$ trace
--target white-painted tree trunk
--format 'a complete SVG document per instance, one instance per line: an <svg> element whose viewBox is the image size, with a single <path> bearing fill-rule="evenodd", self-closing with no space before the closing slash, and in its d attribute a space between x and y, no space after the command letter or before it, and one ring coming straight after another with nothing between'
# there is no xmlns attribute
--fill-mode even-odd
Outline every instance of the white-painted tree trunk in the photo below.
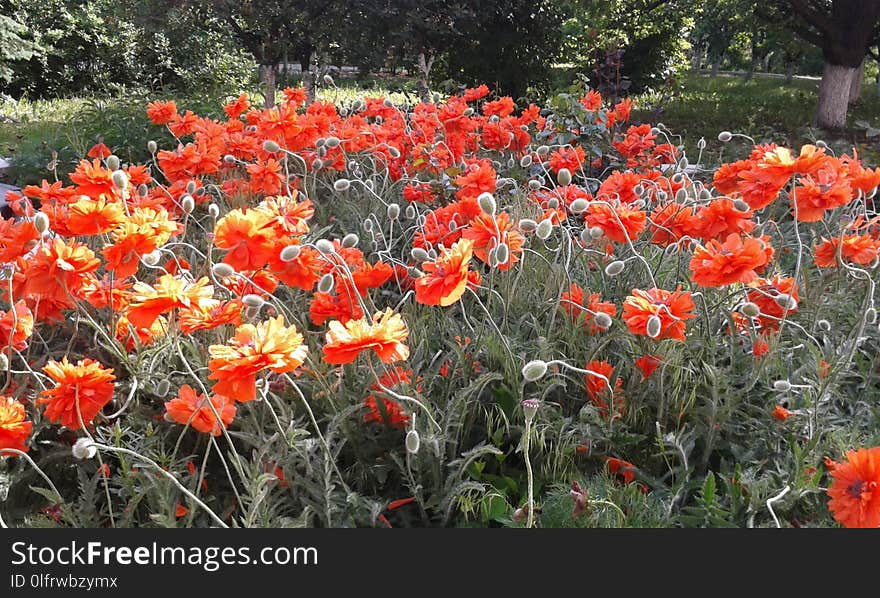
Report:
<svg viewBox="0 0 880 598"><path fill-rule="evenodd" d="M833 64L826 62L824 68L819 93L819 100L816 117L816 125L821 128L832 129L840 129L845 127L847 115L851 84L856 68Z"/></svg>
<svg viewBox="0 0 880 598"><path fill-rule="evenodd" d="M264 86L265 104L265 108L271 108L275 106L277 65L261 65L261 80Z"/></svg>
<svg viewBox="0 0 880 598"><path fill-rule="evenodd" d="M851 81L848 102L851 105L855 104L859 100L861 96L865 70L865 60L863 59L862 64L856 69Z"/></svg>
<svg viewBox="0 0 880 598"><path fill-rule="evenodd" d="M418 54L418 68L419 72L418 85L418 92L421 102L427 104L432 103L432 99L429 84L430 78L430 74L434 61L434 57L427 58L424 52Z"/></svg>

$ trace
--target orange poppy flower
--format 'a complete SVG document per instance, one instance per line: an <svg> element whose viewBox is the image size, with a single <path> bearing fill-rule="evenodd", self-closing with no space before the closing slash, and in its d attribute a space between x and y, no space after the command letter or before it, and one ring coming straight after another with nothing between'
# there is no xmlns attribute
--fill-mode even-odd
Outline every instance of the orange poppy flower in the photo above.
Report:
<svg viewBox="0 0 880 598"><path fill-rule="evenodd" d="M23 351L27 346L26 340L32 335L34 326L34 318L32 313L23 300L19 300L10 311L0 312L0 351L11 344L13 348L19 351Z"/></svg>
<svg viewBox="0 0 880 598"><path fill-rule="evenodd" d="M699 236L698 230L700 229L699 221L692 208L673 202L668 202L657 206L652 212L650 218L651 242L664 246L677 242L686 236Z"/></svg>
<svg viewBox="0 0 880 598"><path fill-rule="evenodd" d="M635 365L638 367L642 374L642 381L645 381L657 368L662 362L662 356L658 355L645 355L635 360Z"/></svg>
<svg viewBox="0 0 880 598"><path fill-rule="evenodd" d="M598 313L603 313L613 318L616 314L616 306L612 303L602 302L599 293L591 293L587 295L577 284L572 283L568 291L562 292L560 305L574 322L583 314L583 324L588 334L597 334L608 330L595 324L594 319Z"/></svg>
<svg viewBox="0 0 880 598"><path fill-rule="evenodd" d="M837 259L838 247L842 259L860 265L869 265L877 258L880 251L880 239L875 239L868 235L844 235L842 245L839 237L833 237L829 239L822 237L822 242L814 248L814 261L818 267L825 268L837 266Z"/></svg>
<svg viewBox="0 0 880 598"><path fill-rule="evenodd" d="M216 223L214 232L215 236L215 245L220 249L228 250L223 261L237 270L256 270L262 268L266 264L276 251L276 238L271 227L271 219L267 212L260 210L240 210L236 209L229 212Z"/></svg>
<svg viewBox="0 0 880 598"><path fill-rule="evenodd" d="M113 369L106 369L100 363L88 358L79 361L75 364L68 362L66 355L61 362L50 360L42 370L57 384L54 388L43 390L36 404L46 404L45 415L49 421L60 424L72 430L81 429L81 422L87 425L92 423L94 419L103 408L113 397L115 387Z"/></svg>
<svg viewBox="0 0 880 598"><path fill-rule="evenodd" d="M494 192L497 184L496 173L489 160L483 160L476 163L469 165L467 171L455 179L455 183L459 188L455 196L461 199L476 199L482 192Z"/></svg>
<svg viewBox="0 0 880 598"><path fill-rule="evenodd" d="M295 326L285 327L283 316L276 316L256 325L244 324L237 327L234 335L227 345L210 345L209 350L210 360L208 365L210 372L209 379L218 381L213 386L214 393L242 402L250 401L256 399L256 375L266 369L279 373L291 372L302 365L309 349L303 344L303 337L297 330Z"/></svg>
<svg viewBox="0 0 880 598"><path fill-rule="evenodd" d="M11 218L7 220L0 219L0 263L13 262L18 258L28 253L36 244L40 236L34 227L32 223L23 220L18 222L15 219Z"/></svg>
<svg viewBox="0 0 880 598"><path fill-rule="evenodd" d="M830 167L821 169L816 175L801 177L799 185L795 186L791 193L791 202L796 209L798 220L806 222L815 222L820 220L824 217L825 211L848 204L855 195L843 171Z"/></svg>
<svg viewBox="0 0 880 598"><path fill-rule="evenodd" d="M54 296L60 299L66 299L67 292L74 293L90 280L90 276L100 265L100 261L87 246L75 242L68 244L58 237L43 244L28 261L25 269L26 277L22 292L26 295Z"/></svg>
<svg viewBox="0 0 880 598"><path fill-rule="evenodd" d="M828 507L836 520L848 528L877 528L880 524L880 447L869 448L846 452L847 461L843 463L834 463L830 471L833 481L827 492L830 498Z"/></svg>
<svg viewBox="0 0 880 598"><path fill-rule="evenodd" d="M790 314L798 310L797 305L788 307L788 311L774 299L781 294L786 294L792 297L796 303L800 301L798 289L792 277L781 277L777 274L772 279L758 278L747 285L751 288L747 295L748 301L757 304L761 313L757 318L762 331L779 329L779 320L786 312Z"/></svg>
<svg viewBox="0 0 880 598"><path fill-rule="evenodd" d="M101 196L96 201L84 196L78 201L68 205L67 229L73 235L96 235L108 232L116 228L124 220L124 213L120 204L107 200L105 196Z"/></svg>
<svg viewBox="0 0 880 598"><path fill-rule="evenodd" d="M731 233L744 234L750 233L755 228L755 222L751 220L753 213L749 211L739 211L732 200L725 198L717 198L697 211L696 220L692 228L692 235L704 238L712 238L724 241Z"/></svg>
<svg viewBox="0 0 880 598"><path fill-rule="evenodd" d="M762 209L774 201L778 197L786 181L780 183L767 171L756 166L753 167L739 171L737 186L743 200L754 210Z"/></svg>
<svg viewBox="0 0 880 598"><path fill-rule="evenodd" d="M159 278L154 287L139 281L134 285L126 316L130 322L138 328L149 329L154 321L159 315L167 313L176 308L188 308L194 306L199 309L210 309L217 304L213 297L213 287L206 276L193 283L186 282L169 274L165 274Z"/></svg>
<svg viewBox="0 0 880 598"><path fill-rule="evenodd" d="M176 422L182 425L189 425L197 431L219 437L223 428L227 427L233 421L236 414L235 402L221 395L215 395L208 398L203 394L197 394L195 390L188 385L184 385L179 389L178 396L170 401L164 403L168 416ZM219 423L209 404L207 404L209 400L220 417Z"/></svg>
<svg viewBox="0 0 880 598"><path fill-rule="evenodd" d="M225 324L232 324L237 326L241 324L241 317L244 306L240 299L217 302L216 306L209 303L201 305L193 305L187 308L181 308L178 313L178 320L181 331L189 334L197 330L213 329Z"/></svg>
<svg viewBox="0 0 880 598"><path fill-rule="evenodd" d="M781 405L776 405L773 410L771 414L773 418L779 421L784 421L795 414Z"/></svg>
<svg viewBox="0 0 880 598"><path fill-rule="evenodd" d="M627 243L627 238L632 242L646 229L647 216L645 212L637 209L633 209L623 205L614 208L606 204L594 202L590 204L585 220L588 227L598 226L612 242Z"/></svg>
<svg viewBox="0 0 880 598"><path fill-rule="evenodd" d="M619 377L614 380L613 376L615 368L608 362L595 360L586 364L585 369L605 377L612 383L613 387L601 377L593 374L586 374L586 391L591 401L597 408L601 416L607 419L609 414L609 400L614 404L615 412L614 418L623 415L622 381ZM609 391L613 388L613 393Z"/></svg>
<svg viewBox="0 0 880 598"><path fill-rule="evenodd" d="M99 160L95 159L90 162L87 160L81 160L74 171L68 176L76 186L77 193L96 199L103 194L112 196L115 192L115 185L113 184L111 171L103 166Z"/></svg>
<svg viewBox="0 0 880 598"><path fill-rule="evenodd" d="M631 462L616 458L610 457L606 459L606 463L611 474L622 476L624 483L630 483L635 480L635 467Z"/></svg>
<svg viewBox="0 0 880 598"><path fill-rule="evenodd" d="M507 244L509 251L509 258L505 263L496 265L499 270L506 271L520 259L524 242L524 238L521 233L513 229L510 216L507 212L501 212L496 217L486 214L481 214L472 220L469 227L462 233L462 237L473 241L473 255L485 263L489 263L489 252L502 243Z"/></svg>
<svg viewBox="0 0 880 598"><path fill-rule="evenodd" d="M293 197L282 196L266 197L256 209L266 213L269 217L269 224L275 232L276 237L295 236L300 236L309 232L309 221L314 214L314 204L308 198L297 202L298 192L294 190Z"/></svg>
<svg viewBox="0 0 880 598"><path fill-rule="evenodd" d="M715 172L713 176L713 185L718 193L724 195L730 195L739 190L738 189L739 174L754 167L754 163L749 160L742 160L734 162L722 164Z"/></svg>
<svg viewBox="0 0 880 598"><path fill-rule="evenodd" d="M134 351L138 345L142 347L149 346L158 339L164 337L167 332L168 326L167 319L161 316L157 317L152 323L149 328L137 328L129 322L125 315L121 315L116 321L115 337L123 343L127 350Z"/></svg>
<svg viewBox="0 0 880 598"><path fill-rule="evenodd" d="M461 239L448 250L444 249L439 257L432 262L424 262L421 267L426 273L415 281L416 299L417 303L428 305L450 306L461 298L467 288L469 264L473 254L473 241L466 239Z"/></svg>
<svg viewBox="0 0 880 598"><path fill-rule="evenodd" d="M29 450L26 442L32 431L33 422L26 421L26 415L24 407L20 402L10 397L0 396L0 449L13 449L25 452Z"/></svg>
<svg viewBox="0 0 880 598"><path fill-rule="evenodd" d="M259 162L247 165L246 170L250 178L249 187L252 193L264 195L276 195L281 193L286 176L281 165L277 160L271 158L264 162Z"/></svg>
<svg viewBox="0 0 880 598"><path fill-rule="evenodd" d="M747 236L743 238L732 232L723 243L711 238L703 245L697 246L690 262L693 282L703 287L718 287L740 282L750 282L757 277L757 271L767 264L768 260L763 241Z"/></svg>
<svg viewBox="0 0 880 598"><path fill-rule="evenodd" d="M400 315L388 308L383 312L375 312L371 321L367 317L357 320L351 320L344 325L335 320L329 323L329 329L325 335L324 360L328 363L336 365L352 363L362 351L373 349L382 361L387 364L405 360L409 357L409 348L403 343L408 337L407 327Z"/></svg>
<svg viewBox="0 0 880 598"><path fill-rule="evenodd" d="M309 310L310 319L315 326L320 326L329 320L338 320L341 324L345 324L350 320L358 320L364 317L364 313L357 298L346 291L341 293L334 294L318 292L314 293Z"/></svg>
<svg viewBox="0 0 880 598"><path fill-rule="evenodd" d="M87 157L91 158L95 158L102 159L112 155L110 148L103 143L99 142L92 146L87 153Z"/></svg>
<svg viewBox="0 0 880 598"><path fill-rule="evenodd" d="M669 338L680 341L685 341L686 320L697 317L693 312L695 306L690 292L682 292L680 286L673 292L656 288L645 291L638 289L633 289L632 294L625 299L623 306L623 319L626 323L630 332L635 334L648 336L647 328L649 319L653 316L657 316L661 323L660 330L655 340Z"/></svg>
<svg viewBox="0 0 880 598"><path fill-rule="evenodd" d="M160 125L169 124L178 114L177 108L175 102L173 101L155 101L148 104L146 112L148 117L153 124Z"/></svg>

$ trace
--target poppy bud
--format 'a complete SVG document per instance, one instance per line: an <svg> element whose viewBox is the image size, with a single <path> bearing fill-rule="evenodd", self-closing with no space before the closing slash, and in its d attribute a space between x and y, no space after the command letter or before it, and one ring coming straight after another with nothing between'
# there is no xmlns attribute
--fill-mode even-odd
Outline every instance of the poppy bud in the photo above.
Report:
<svg viewBox="0 0 880 598"><path fill-rule="evenodd" d="M282 262L291 262L297 258L301 250L301 246L297 245L289 245L282 249L279 256Z"/></svg>
<svg viewBox="0 0 880 598"><path fill-rule="evenodd" d="M523 168L527 168L531 166L533 162L532 156L529 154L525 154L520 160L520 166Z"/></svg>
<svg viewBox="0 0 880 598"><path fill-rule="evenodd" d="M541 182L535 179L531 179L530 181L529 179L528 185L529 189L533 191L540 189L542 185Z"/></svg>
<svg viewBox="0 0 880 598"><path fill-rule="evenodd" d="M318 251L325 254L331 254L335 252L334 244L330 241L326 239L320 239L315 242L315 246Z"/></svg>
<svg viewBox="0 0 880 598"><path fill-rule="evenodd" d="M348 248L355 247L359 242L359 238L357 234L353 233L348 233L350 234L345 235L341 243L343 248Z"/></svg>
<svg viewBox="0 0 880 598"><path fill-rule="evenodd" d="M325 145L330 148L334 148L339 146L341 142L339 138L334 136L333 136L326 138Z"/></svg>
<svg viewBox="0 0 880 598"><path fill-rule="evenodd" d="M579 198L570 203L569 210L574 214L580 214L586 210L589 206L589 202L583 198Z"/></svg>
<svg viewBox="0 0 880 598"><path fill-rule="evenodd" d="M557 176L557 181L560 186L566 186L572 183L572 176L570 170L566 168L563 168L558 171Z"/></svg>
<svg viewBox="0 0 880 598"><path fill-rule="evenodd" d="M675 201L678 203L684 203L687 199L687 192L683 187L676 192L675 197Z"/></svg>
<svg viewBox="0 0 880 598"><path fill-rule="evenodd" d="M645 190L643 185L639 184L638 184L633 187L633 192L637 197L641 197L644 193Z"/></svg>
<svg viewBox="0 0 880 598"><path fill-rule="evenodd" d="M657 197L659 201L663 202L667 200L668 198L668 193L662 190L661 190L657 192Z"/></svg>
<svg viewBox="0 0 880 598"><path fill-rule="evenodd" d="M387 206L387 217L393 221L398 219L400 214L400 207L397 203L392 203Z"/></svg>
<svg viewBox="0 0 880 598"><path fill-rule="evenodd" d="M245 307L242 313L243 320L253 320L259 315L260 309L249 306L245 306Z"/></svg>
<svg viewBox="0 0 880 598"><path fill-rule="evenodd" d="M210 203L208 207L208 212L210 216L214 219L216 219L219 215L220 210L218 205L214 203Z"/></svg>
<svg viewBox="0 0 880 598"><path fill-rule="evenodd" d="M393 102L388 98L387 98L383 101L383 105L388 108L392 108L393 106Z"/></svg>
<svg viewBox="0 0 880 598"><path fill-rule="evenodd" d="M597 312L593 317L593 323L600 328L605 329L609 328L612 323L612 318L607 313L601 312Z"/></svg>
<svg viewBox="0 0 880 598"><path fill-rule="evenodd" d="M668 256L675 255L679 253L680 247L678 243L671 243L664 248L664 254Z"/></svg>
<svg viewBox="0 0 880 598"><path fill-rule="evenodd" d="M798 305L796 300L791 296L787 294L778 294L774 299L777 304L784 309L791 310L797 309Z"/></svg>
<svg viewBox="0 0 880 598"><path fill-rule="evenodd" d="M485 192L479 195L477 199L479 207L481 208L483 212L490 215L494 215L496 213L497 205L494 197L491 193Z"/></svg>
<svg viewBox="0 0 880 598"><path fill-rule="evenodd" d="M781 379L773 382L773 387L775 391L782 392L788 392L792 387L791 383L787 380Z"/></svg>
<svg viewBox="0 0 880 598"><path fill-rule="evenodd" d="M98 452L94 442L90 438L84 437L80 437L75 443L72 448L72 454L77 459L85 460L94 458Z"/></svg>
<svg viewBox="0 0 880 598"><path fill-rule="evenodd" d="M502 243L495 248L495 258L497 265L503 265L507 263L509 258L509 249L508 244Z"/></svg>
<svg viewBox="0 0 880 598"><path fill-rule="evenodd" d="M873 324L877 319L877 312L875 308L871 307L866 310L865 315L865 321L870 324Z"/></svg>
<svg viewBox="0 0 880 598"><path fill-rule="evenodd" d="M548 218L541 221L538 225L536 229L536 235L542 240L546 240L551 235L553 227L552 221Z"/></svg>
<svg viewBox="0 0 880 598"><path fill-rule="evenodd" d="M747 302L742 304L740 308L741 313L749 317L754 318L759 316L761 312L759 306L752 302Z"/></svg>
<svg viewBox="0 0 880 598"><path fill-rule="evenodd" d="M113 185L118 189L123 189L127 186L128 182L128 178L125 172L117 169L112 172L111 178Z"/></svg>
<svg viewBox="0 0 880 598"><path fill-rule="evenodd" d="M497 115L491 115L489 118L489 122L492 123L496 123L500 121L500 117Z"/></svg>
<svg viewBox="0 0 880 598"><path fill-rule="evenodd" d="M712 195L708 188L703 187L700 191L699 194L699 198L702 200L710 200L712 197Z"/></svg>
<svg viewBox="0 0 880 598"><path fill-rule="evenodd" d="M108 168L112 171L118 170L120 167L120 160L118 156L111 154L106 159L106 164Z"/></svg>
<svg viewBox="0 0 880 598"><path fill-rule="evenodd" d="M533 219L524 218L519 221L519 228L522 233L528 234L535 231L538 225Z"/></svg>
<svg viewBox="0 0 880 598"><path fill-rule="evenodd" d="M734 202L734 206L736 210L743 212L747 212L750 210L750 206L746 202L741 199L736 199Z"/></svg>
<svg viewBox="0 0 880 598"><path fill-rule="evenodd" d="M325 293L329 293L333 289L334 283L334 278L331 273L327 273L322 276L318 283L317 288L319 292Z"/></svg>
<svg viewBox="0 0 880 598"><path fill-rule="evenodd" d="M536 153L541 156L545 156L549 153L550 149L547 145L542 145L537 148Z"/></svg>
<svg viewBox="0 0 880 598"><path fill-rule="evenodd" d="M429 257L428 252L421 248L415 247L411 250L411 257L417 262L423 262L428 261Z"/></svg>
<svg viewBox="0 0 880 598"><path fill-rule="evenodd" d="M266 139L263 143L262 147L264 151L271 153L278 153L281 149L278 143L270 139Z"/></svg>
<svg viewBox="0 0 880 598"><path fill-rule="evenodd" d="M249 307L255 308L256 309L260 308L265 304L265 300L258 295L249 293L242 296L242 303Z"/></svg>
<svg viewBox="0 0 880 598"><path fill-rule="evenodd" d="M365 232L371 232L373 228L373 221L369 218L364 220L363 224L363 228Z"/></svg>
<svg viewBox="0 0 880 598"><path fill-rule="evenodd" d="M195 207L195 203L194 199L191 195L187 194L181 200L181 205L182 209L185 214L191 214Z"/></svg>
<svg viewBox="0 0 880 598"><path fill-rule="evenodd" d="M559 200L555 198L551 198L547 203L548 208L552 210L556 210L559 206Z"/></svg>
<svg viewBox="0 0 880 598"><path fill-rule="evenodd" d="M312 163L311 165L313 170L319 170L323 168L324 164L324 162L320 159L315 159Z"/></svg>
<svg viewBox="0 0 880 598"><path fill-rule="evenodd" d="M147 148L149 153L154 155L157 151L158 147L156 141L150 139L147 143Z"/></svg>
<svg viewBox="0 0 880 598"><path fill-rule="evenodd" d="M702 150L706 148L707 144L707 143L704 137L701 137L699 141L697 142L697 146L698 150Z"/></svg>
<svg viewBox="0 0 880 598"><path fill-rule="evenodd" d="M155 250L146 254L141 257L141 261L148 266L152 267L156 266L159 262L161 258L161 253L159 250Z"/></svg>
<svg viewBox="0 0 880 598"><path fill-rule="evenodd" d="M335 191L342 192L346 191L350 188L351 184L350 180L344 178L340 178L335 181L333 185Z"/></svg>
<svg viewBox="0 0 880 598"><path fill-rule="evenodd" d="M656 315L652 315L647 322L646 329L647 335L651 338L656 338L660 335L661 331L662 323L660 318Z"/></svg>
<svg viewBox="0 0 880 598"><path fill-rule="evenodd" d="M42 235L44 233L49 229L50 223L48 215L43 212L39 212L34 216L33 225L37 232Z"/></svg>
<svg viewBox="0 0 880 598"><path fill-rule="evenodd" d="M405 445L407 452L414 455L418 453L420 446L420 437L417 431L414 429L407 432L405 439Z"/></svg>
<svg viewBox="0 0 880 598"><path fill-rule="evenodd" d="M235 271L230 265L223 262L219 262L212 266L212 273L216 278L221 279L226 278L235 274Z"/></svg>
<svg viewBox="0 0 880 598"><path fill-rule="evenodd" d="M236 157L230 154L226 154L223 158L224 162L228 164L234 164L236 161Z"/></svg>
<svg viewBox="0 0 880 598"><path fill-rule="evenodd" d="M724 143L728 142L732 139L732 135L733 134L728 131L723 131L719 133L718 138L719 141Z"/></svg>
<svg viewBox="0 0 880 598"><path fill-rule="evenodd" d="M413 219L416 215L416 210L414 206L410 205L409 204L404 212L405 217L408 219Z"/></svg>
<svg viewBox="0 0 880 598"><path fill-rule="evenodd" d="M170 389L170 383L168 379L162 378L158 383L156 387L156 392L157 396L162 397L166 396Z"/></svg>
<svg viewBox="0 0 880 598"><path fill-rule="evenodd" d="M619 260L615 260L610 263L606 266L604 270L606 275L610 277L616 276L623 272L625 268L625 262Z"/></svg>
<svg viewBox="0 0 880 598"><path fill-rule="evenodd" d="M825 332L827 332L831 330L831 325L829 321L824 319L821 319L817 321L817 325L819 329Z"/></svg>
<svg viewBox="0 0 880 598"><path fill-rule="evenodd" d="M147 185L146 184L142 184L138 186L137 192L140 197L145 197L149 194L149 189Z"/></svg>
<svg viewBox="0 0 880 598"><path fill-rule="evenodd" d="M592 238L590 235L590 229L582 229L579 235L579 239L583 244L587 244L591 242Z"/></svg>
<svg viewBox="0 0 880 598"><path fill-rule="evenodd" d="M469 117L473 115L474 114L474 110L472 107L468 107L463 113L464 116Z"/></svg>
<svg viewBox="0 0 880 598"><path fill-rule="evenodd" d="M534 360L527 363L522 369L523 378L528 382L533 382L538 380L546 374L548 367L547 363L542 360Z"/></svg>
<svg viewBox="0 0 880 598"><path fill-rule="evenodd" d="M539 407L539 401L535 399L527 399L522 401L523 412L526 421L531 422L534 418L536 414Z"/></svg>
<svg viewBox="0 0 880 598"><path fill-rule="evenodd" d="M598 226L594 226L589 229L590 238L596 239L601 238L604 234L604 230Z"/></svg>

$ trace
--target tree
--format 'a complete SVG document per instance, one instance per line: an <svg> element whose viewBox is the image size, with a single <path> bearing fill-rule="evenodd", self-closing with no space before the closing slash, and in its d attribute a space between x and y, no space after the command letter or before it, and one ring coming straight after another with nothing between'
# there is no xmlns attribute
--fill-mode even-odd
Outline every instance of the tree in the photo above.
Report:
<svg viewBox="0 0 880 598"><path fill-rule="evenodd" d="M880 3L876 0L777 0L792 11L794 30L799 36L822 49L824 65L815 122L817 126L830 129L837 129L845 127L850 97L861 85L854 85L854 79L861 68L866 55L878 36L878 23L880 19Z"/></svg>
<svg viewBox="0 0 880 598"><path fill-rule="evenodd" d="M8 82L12 79L13 71L9 63L24 60L30 60L40 49L37 43L26 39L27 27L23 24L4 14L0 14L0 81ZM9 8L4 6L4 12Z"/></svg>

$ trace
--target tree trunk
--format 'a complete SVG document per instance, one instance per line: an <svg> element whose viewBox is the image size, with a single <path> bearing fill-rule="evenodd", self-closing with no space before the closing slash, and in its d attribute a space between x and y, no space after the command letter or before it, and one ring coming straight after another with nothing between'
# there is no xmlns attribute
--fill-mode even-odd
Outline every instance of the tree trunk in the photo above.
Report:
<svg viewBox="0 0 880 598"><path fill-rule="evenodd" d="M434 62L434 56L427 59L424 52L418 54L418 66L419 74L417 87L420 100L423 103L428 104L432 103L432 99L429 84L430 72Z"/></svg>
<svg viewBox="0 0 880 598"><path fill-rule="evenodd" d="M820 86L819 95L819 100L816 118L816 125L821 128L830 129L840 129L845 127L847 115L850 90L851 83L855 72L855 68L830 63L826 61Z"/></svg>
<svg viewBox="0 0 880 598"><path fill-rule="evenodd" d="M794 62L787 62L785 68L785 80L786 84L792 84L796 66Z"/></svg>
<svg viewBox="0 0 880 598"><path fill-rule="evenodd" d="M311 105L316 100L316 94L314 82L315 78L314 72L311 69L311 60L312 52L308 51L301 55L300 60L303 87L305 92L306 99L304 104L307 106Z"/></svg>
<svg viewBox="0 0 880 598"><path fill-rule="evenodd" d="M265 108L271 108L275 106L276 85L277 65L273 64L269 64L267 65L261 65L260 69L261 71L260 78L264 87L265 97Z"/></svg>
<svg viewBox="0 0 880 598"><path fill-rule="evenodd" d="M699 73L705 53L705 49L702 44L697 46L692 57L691 66L693 71Z"/></svg>
<svg viewBox="0 0 880 598"><path fill-rule="evenodd" d="M861 96L865 70L865 59L863 59L862 63L854 72L850 86L849 93L848 104L853 105L858 102Z"/></svg>
<svg viewBox="0 0 880 598"><path fill-rule="evenodd" d="M718 75L720 68L720 59L715 61L712 65L711 74L712 77L716 77Z"/></svg>

